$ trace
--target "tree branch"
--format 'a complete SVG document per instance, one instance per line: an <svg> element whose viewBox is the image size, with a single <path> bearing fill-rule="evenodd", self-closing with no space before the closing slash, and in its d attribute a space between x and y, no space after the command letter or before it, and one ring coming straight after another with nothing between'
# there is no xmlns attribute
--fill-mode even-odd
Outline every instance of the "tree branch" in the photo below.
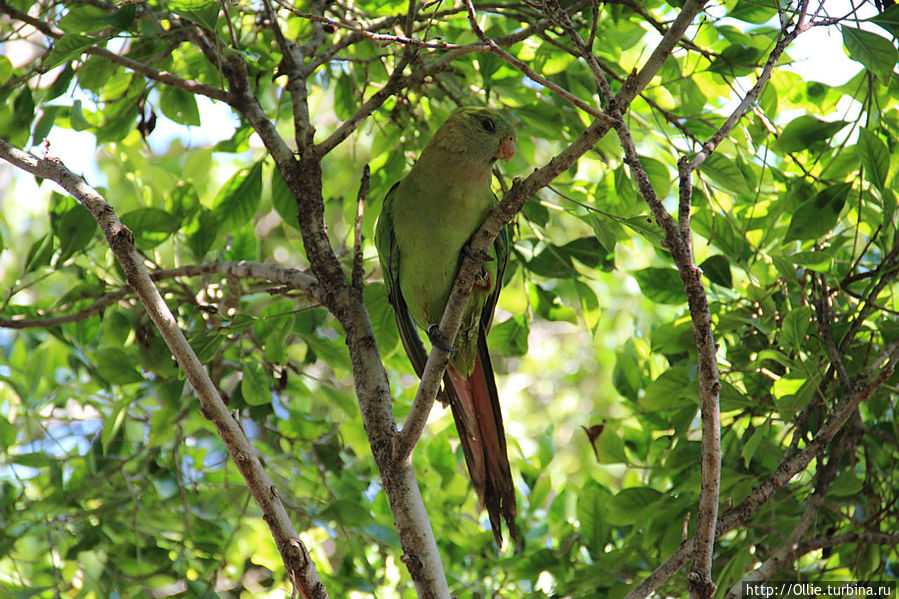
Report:
<svg viewBox="0 0 899 599"><path fill-rule="evenodd" d="M314 130L310 128L306 142L307 151L297 159L281 137L250 90L245 62L238 54L226 57L223 69L235 98L235 106L250 123L275 161L277 167L298 204L298 223L309 263L322 288L321 302L337 318L344 330L353 368L354 385L370 447L388 498L404 554L403 558L420 597L448 599L449 591L443 566L410 460L395 461L393 451L396 425L386 372L383 366L371 322L360 292L350 284L330 244L324 218L321 157L312 144Z"/></svg>
<svg viewBox="0 0 899 599"><path fill-rule="evenodd" d="M279 492L259 461L256 451L245 435L239 424L231 415L205 369L198 359L159 292L152 281L140 255L135 248L131 231L121 223L113 209L100 194L55 158L38 158L14 147L4 140L0 140L0 157L17 167L42 178L52 180L75 197L91 212L103 231L109 245L122 267L128 281L147 311L198 396L201 412L212 421L261 510L274 538L290 578L306 599L322 599L328 596L306 549L300 540L279 497Z"/></svg>
<svg viewBox="0 0 899 599"><path fill-rule="evenodd" d="M277 14L272 7L270 0L264 0L263 5L266 14L271 23L271 28L282 54L282 60L277 72L287 75L287 89L291 100L294 124L294 136L297 149L301 154L306 148L306 142L311 125L308 102L308 93L306 85L306 73L303 67L303 53L296 43L285 38L278 22Z"/></svg>

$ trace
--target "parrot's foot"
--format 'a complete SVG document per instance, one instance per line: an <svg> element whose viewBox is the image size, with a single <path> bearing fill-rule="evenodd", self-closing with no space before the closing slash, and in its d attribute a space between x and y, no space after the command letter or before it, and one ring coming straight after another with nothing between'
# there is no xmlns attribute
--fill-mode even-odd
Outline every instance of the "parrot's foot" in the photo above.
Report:
<svg viewBox="0 0 899 599"><path fill-rule="evenodd" d="M431 324L426 331L429 339L434 346L444 350L454 355L458 350L458 348L452 347L444 335L439 329L439 325L435 324Z"/></svg>
<svg viewBox="0 0 899 599"><path fill-rule="evenodd" d="M486 262L494 261L495 257L491 255L486 251L482 251L478 257L471 251L470 240L463 245L461 250L464 255L470 258L475 259L479 258Z"/></svg>

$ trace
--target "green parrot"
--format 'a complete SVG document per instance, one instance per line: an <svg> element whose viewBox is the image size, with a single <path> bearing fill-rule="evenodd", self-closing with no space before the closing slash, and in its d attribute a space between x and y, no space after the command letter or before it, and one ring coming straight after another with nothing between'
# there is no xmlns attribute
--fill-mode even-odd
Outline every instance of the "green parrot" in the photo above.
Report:
<svg viewBox="0 0 899 599"><path fill-rule="evenodd" d="M521 542L515 519L517 508L497 390L486 343L508 256L508 239L505 230L496 239L475 281L453 348L440 339L438 328L462 259L469 250L469 241L498 202L490 188L492 168L497 159L509 159L514 154L516 134L510 122L497 110L467 106L455 111L438 129L407 176L392 187L386 196L377 225L375 240L390 302L394 310L403 345L419 377L428 358L415 324L427 331L432 343L451 351L440 400L450 404L472 482L482 504L486 507L497 545L502 546L501 518L505 520L514 541Z"/></svg>

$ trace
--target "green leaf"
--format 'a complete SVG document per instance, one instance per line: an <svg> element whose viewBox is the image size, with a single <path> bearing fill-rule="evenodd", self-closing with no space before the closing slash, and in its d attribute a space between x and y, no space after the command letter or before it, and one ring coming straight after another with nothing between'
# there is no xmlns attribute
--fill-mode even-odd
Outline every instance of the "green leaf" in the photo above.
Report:
<svg viewBox="0 0 899 599"><path fill-rule="evenodd" d="M214 212L202 206L193 220L185 229L188 245L196 258L202 259L211 248L219 229L219 223Z"/></svg>
<svg viewBox="0 0 899 599"><path fill-rule="evenodd" d="M556 293L539 285L532 286L536 314L542 318L551 321L564 321L573 323L577 323L577 316L573 309L563 304Z"/></svg>
<svg viewBox="0 0 899 599"><path fill-rule="evenodd" d="M893 70L899 58L899 54L891 41L871 32L860 29L845 26L841 26L844 44L849 53L850 58L862 64L875 74L882 84L889 85Z"/></svg>
<svg viewBox="0 0 899 599"><path fill-rule="evenodd" d="M785 153L791 153L809 149L816 144L828 141L841 129L848 123L844 121L826 122L809 115L802 115L788 123L778 139L777 144L780 150Z"/></svg>
<svg viewBox="0 0 899 599"><path fill-rule="evenodd" d="M231 323L227 327L229 333L235 335L243 332L257 324L259 319L251 315L243 313L239 313L234 316Z"/></svg>
<svg viewBox="0 0 899 599"><path fill-rule="evenodd" d="M548 244L540 253L527 263L527 268L536 274L548 278L568 278L574 276L576 272L571 261L569 253L558 246L553 244Z"/></svg>
<svg viewBox="0 0 899 599"><path fill-rule="evenodd" d="M661 241L663 238L662 232L651 217L647 215L641 215L628 218L621 222L626 226L635 231L654 244L654 246L661 248Z"/></svg>
<svg viewBox="0 0 899 599"><path fill-rule="evenodd" d="M220 191L213 205L213 211L217 217L221 227L226 230L250 222L261 200L262 186L262 169L263 163L260 161L247 171L241 171L232 176Z"/></svg>
<svg viewBox="0 0 899 599"><path fill-rule="evenodd" d="M621 232L621 227L616 221L604 216L599 216L591 214L589 220L597 240L607 254L611 255L614 260L614 251L617 244L618 236Z"/></svg>
<svg viewBox="0 0 899 599"><path fill-rule="evenodd" d="M199 111L196 100L195 95L187 91L171 86L163 86L160 92L160 108L163 114L174 122L184 125L193 126L199 126L201 123Z"/></svg>
<svg viewBox="0 0 899 599"><path fill-rule="evenodd" d="M583 537L586 547L593 553L600 554L608 539L609 529L605 516L608 502L613 497L609 490L590 479L578 495L576 510L577 519L579 523L579 533Z"/></svg>
<svg viewBox="0 0 899 599"><path fill-rule="evenodd" d="M55 122L57 114L64 108L60 106L44 106L42 110L43 114L36 124L34 128L32 139L32 145L37 146L47 137Z"/></svg>
<svg viewBox="0 0 899 599"><path fill-rule="evenodd" d="M101 8L87 4L81 4L71 8L59 21L59 27L65 32L69 34L87 33L94 32L109 26L108 19L108 13Z"/></svg>
<svg viewBox="0 0 899 599"><path fill-rule="evenodd" d="M894 36L899 36L899 5L892 4L879 14L866 20L872 22L873 22L887 30L889 32Z"/></svg>
<svg viewBox="0 0 899 599"><path fill-rule="evenodd" d="M868 128L862 127L859 131L859 136L857 148L857 154L864 169L865 178L879 190L883 192L890 166L890 155L886 144L878 135Z"/></svg>
<svg viewBox="0 0 899 599"><path fill-rule="evenodd" d="M608 255L608 251L599 241L596 237L583 237L568 243L560 248L565 253L572 258L590 268L595 268L605 261Z"/></svg>
<svg viewBox="0 0 899 599"><path fill-rule="evenodd" d="M0 447L4 453L7 453L8 449L15 443L18 431L16 426L8 420L6 416L0 414Z"/></svg>
<svg viewBox="0 0 899 599"><path fill-rule="evenodd" d="M68 89L74 75L74 71L69 63L67 64L56 78L47 91L43 98L43 102L48 102L67 92Z"/></svg>
<svg viewBox="0 0 899 599"><path fill-rule="evenodd" d="M4 56L0 56L0 86L7 81L13 72L13 68L12 64L8 58Z"/></svg>
<svg viewBox="0 0 899 599"><path fill-rule="evenodd" d="M700 168L700 172L709 177L716 186L735 195L744 194L748 194L750 191L746 181L742 173L733 159L724 156L718 153L713 153L704 161Z"/></svg>
<svg viewBox="0 0 899 599"><path fill-rule="evenodd" d="M60 254L57 260L57 264L61 264L71 256L85 248L93 237L98 228L97 222L89 211L82 205L76 204L61 217L55 232L60 241Z"/></svg>
<svg viewBox="0 0 899 599"><path fill-rule="evenodd" d="M297 202L277 168L272 170L271 183L272 204L286 225L298 230L299 226L297 215L298 208Z"/></svg>
<svg viewBox="0 0 899 599"><path fill-rule="evenodd" d="M708 258L699 265L704 274L713 282L728 288L731 288L733 284L730 263L726 257L720 254L714 255Z"/></svg>
<svg viewBox="0 0 899 599"><path fill-rule="evenodd" d="M215 0L171 0L169 3L169 8L178 15L187 19L212 31L215 31L219 14L220 4Z"/></svg>
<svg viewBox="0 0 899 599"><path fill-rule="evenodd" d="M643 385L641 368L638 359L637 351L633 340L628 340L623 347L618 351L612 377L612 381L616 391L624 397L633 401L637 401L637 396Z"/></svg>
<svg viewBox="0 0 899 599"><path fill-rule="evenodd" d="M136 15L136 3L130 3L121 6L111 15L107 16L106 21L111 26L124 31L130 30Z"/></svg>
<svg viewBox="0 0 899 599"><path fill-rule="evenodd" d="M650 267L633 273L644 295L653 302L665 304L681 304L687 301L682 282L677 270L670 268L658 268Z"/></svg>
<svg viewBox="0 0 899 599"><path fill-rule="evenodd" d="M121 220L134 234L135 245L140 249L147 250L157 246L180 228L181 220L173 215L161 209L146 206L122 215Z"/></svg>
<svg viewBox="0 0 899 599"><path fill-rule="evenodd" d="M232 231L227 234L228 244L222 259L236 261L247 260L251 261L259 259L259 241L256 235L255 229L250 221L247 224Z"/></svg>
<svg viewBox="0 0 899 599"><path fill-rule="evenodd" d="M745 1L740 2L736 2L732 10L728 13L728 17L750 23L760 25L765 23L777 15L778 8L778 4L774 2L761 0L749 2Z"/></svg>
<svg viewBox="0 0 899 599"><path fill-rule="evenodd" d="M222 345L225 340L225 336L213 331L204 331L188 339L189 343L196 354L198 359L201 363L205 363L211 360Z"/></svg>
<svg viewBox="0 0 899 599"><path fill-rule="evenodd" d="M115 406L111 414L107 417L103 418L103 426L101 432L101 445L104 455L109 453L111 443L122 426L126 418L131 401L131 399L126 397L116 402Z"/></svg>
<svg viewBox="0 0 899 599"><path fill-rule="evenodd" d="M830 232L836 225L852 186L850 183L839 183L826 188L820 192L813 198L800 205L791 218L785 241L815 239L820 239Z"/></svg>
<svg viewBox="0 0 899 599"><path fill-rule="evenodd" d="M792 309L784 318L782 323L781 342L785 345L794 349L798 350L802 348L805 336L811 325L812 313L810 307L802 305Z"/></svg>
<svg viewBox="0 0 899 599"><path fill-rule="evenodd" d="M829 272L833 266L834 262L833 256L827 252L821 251L802 251L791 254L788 258L793 263L818 272Z"/></svg>
<svg viewBox="0 0 899 599"><path fill-rule="evenodd" d="M755 455L760 443L768 433L770 426L768 422L767 422L762 426L757 427L741 449L741 456L743 459L745 468L749 468L751 460Z"/></svg>
<svg viewBox="0 0 899 599"><path fill-rule="evenodd" d="M130 356L120 349L106 348L97 351L93 357L93 363L99 376L108 383L115 385L125 385L144 381L144 378L138 370L135 362L131 361Z"/></svg>
<svg viewBox="0 0 899 599"><path fill-rule="evenodd" d="M663 199L667 197L670 192L672 180L671 175L666 165L661 161L645 156L640 156L640 161L644 168L654 190L659 199Z"/></svg>
<svg viewBox="0 0 899 599"><path fill-rule="evenodd" d="M522 315L517 315L491 327L488 337L488 346L499 355L510 357L524 356L528 350L528 343L529 327L526 318Z"/></svg>
<svg viewBox="0 0 899 599"><path fill-rule="evenodd" d="M855 473L851 468L846 468L841 471L834 480L827 492L828 496L841 497L849 497L858 495L863 490L863 482Z"/></svg>
<svg viewBox="0 0 899 599"><path fill-rule="evenodd" d="M358 103L356 97L355 86L352 77L346 74L341 74L337 79L334 96L334 106L337 117L342 120L350 118L355 111Z"/></svg>
<svg viewBox="0 0 899 599"><path fill-rule="evenodd" d="M244 360L242 363L243 375L241 381L241 392L243 397L247 404L257 406L271 403L271 394L269 389L268 380L263 364L254 360Z"/></svg>
<svg viewBox="0 0 899 599"><path fill-rule="evenodd" d="M600 464L630 464L631 461L627 454L624 441L621 437L619 431L611 429L607 426L603 431L593 442L594 451L597 459Z"/></svg>
<svg viewBox="0 0 899 599"><path fill-rule="evenodd" d="M644 397L639 399L638 404L641 408L647 411L656 411L678 409L682 408L691 401L686 395L690 384L689 376L686 367L678 367L670 369L663 373L646 388Z"/></svg>
<svg viewBox="0 0 899 599"><path fill-rule="evenodd" d="M709 67L709 71L728 76L743 76L751 74L757 67L762 53L761 49L750 46L738 45L729 45L713 61Z"/></svg>
<svg viewBox="0 0 899 599"><path fill-rule="evenodd" d="M32 122L35 111L35 103L30 89L27 86L22 88L13 103L13 117L17 123L28 125Z"/></svg>
<svg viewBox="0 0 899 599"><path fill-rule="evenodd" d="M70 115L70 123L75 131L82 131L87 129L91 126L83 116L82 107L82 103L80 99L77 99L73 104Z"/></svg>
<svg viewBox="0 0 899 599"><path fill-rule="evenodd" d="M30 272L35 270L40 267L48 265L54 249L54 236L49 232L33 243L26 254L25 267L25 273Z"/></svg>
<svg viewBox="0 0 899 599"><path fill-rule="evenodd" d="M628 526L648 522L647 516L649 508L663 497L660 492L650 487L630 487L620 490L607 504L608 508L606 515L606 521L614 526Z"/></svg>
<svg viewBox="0 0 899 599"><path fill-rule="evenodd" d="M76 34L66 34L55 41L44 65L45 68L49 69L78 57L86 49L96 44L98 40L93 38Z"/></svg>

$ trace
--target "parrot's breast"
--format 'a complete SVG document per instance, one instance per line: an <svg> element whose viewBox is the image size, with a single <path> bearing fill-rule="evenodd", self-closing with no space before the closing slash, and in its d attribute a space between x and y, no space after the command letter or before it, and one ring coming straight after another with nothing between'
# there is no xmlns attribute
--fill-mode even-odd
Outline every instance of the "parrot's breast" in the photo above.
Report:
<svg viewBox="0 0 899 599"><path fill-rule="evenodd" d="M396 189L394 209L394 232L399 258L399 285L414 320L422 329L440 322L457 273L463 247L479 228L496 202L489 186L489 176L485 182L470 179L455 180L455 184L447 184L421 177L414 170ZM463 320L463 329L469 321L476 325L479 313L496 280L496 261L484 262L484 276L478 277ZM460 338L466 334L460 330Z"/></svg>

